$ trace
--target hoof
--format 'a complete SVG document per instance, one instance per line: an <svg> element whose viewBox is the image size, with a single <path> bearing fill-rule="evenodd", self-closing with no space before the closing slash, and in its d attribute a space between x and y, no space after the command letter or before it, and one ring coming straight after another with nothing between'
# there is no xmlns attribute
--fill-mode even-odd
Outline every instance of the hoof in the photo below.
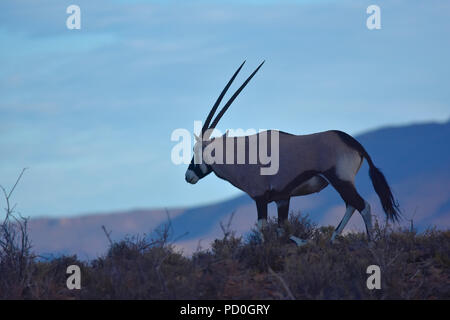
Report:
<svg viewBox="0 0 450 320"><path fill-rule="evenodd" d="M290 236L289 239L294 242L297 246L302 246L308 243L308 241L306 240L304 240L294 236Z"/></svg>
<svg viewBox="0 0 450 320"><path fill-rule="evenodd" d="M335 238L336 239L330 239L329 244L332 245L338 244L341 242L339 240Z"/></svg>

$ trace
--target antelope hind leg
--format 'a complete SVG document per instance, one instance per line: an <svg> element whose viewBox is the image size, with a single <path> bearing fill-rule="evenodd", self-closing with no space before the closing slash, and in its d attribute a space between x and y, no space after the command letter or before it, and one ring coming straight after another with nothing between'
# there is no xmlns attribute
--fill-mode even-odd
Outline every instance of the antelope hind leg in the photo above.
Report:
<svg viewBox="0 0 450 320"><path fill-rule="evenodd" d="M335 238L340 235L350 219L356 209L349 205L347 205L346 211L344 216L338 226L334 231L331 238L331 243L333 243L335 242Z"/></svg>

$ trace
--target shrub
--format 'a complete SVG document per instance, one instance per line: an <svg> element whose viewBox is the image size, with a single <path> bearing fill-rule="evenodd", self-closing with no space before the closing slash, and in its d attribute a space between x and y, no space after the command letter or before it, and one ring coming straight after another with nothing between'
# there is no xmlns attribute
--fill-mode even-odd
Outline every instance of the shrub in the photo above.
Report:
<svg viewBox="0 0 450 320"><path fill-rule="evenodd" d="M26 220L14 220L2 225L2 242L10 245L2 245L0 253L0 298L31 299L450 299L450 231L427 230L423 233L376 224L374 245L368 246L363 233L351 233L340 237L337 244L328 243L334 227L316 227L307 216L291 214L285 226L286 233L281 235L277 231L278 226L275 220L271 219L263 232L265 241L261 243L257 230L253 230L244 238L238 237L230 230L231 220L225 228L222 224L224 232L223 239L216 239L208 250L199 250L190 257L184 256L173 247L172 231L170 221L151 235L128 237L118 242L111 241L109 250L102 256L87 262L79 261L76 256L64 256L51 260L40 260L32 254L26 235ZM74 264L80 266L82 274L81 290L68 290L66 286L66 267ZM381 290L368 290L366 268L373 263L381 267ZM300 248L288 240L290 234L310 241ZM15 232L18 236L14 238L7 236ZM6 238L16 240L5 243Z"/></svg>

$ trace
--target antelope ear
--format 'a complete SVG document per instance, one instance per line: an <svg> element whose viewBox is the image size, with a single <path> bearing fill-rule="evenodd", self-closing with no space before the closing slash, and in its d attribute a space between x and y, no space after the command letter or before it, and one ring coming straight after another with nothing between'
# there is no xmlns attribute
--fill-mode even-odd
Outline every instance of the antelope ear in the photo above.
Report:
<svg viewBox="0 0 450 320"><path fill-rule="evenodd" d="M197 142L201 142L202 139L194 133L195 138Z"/></svg>

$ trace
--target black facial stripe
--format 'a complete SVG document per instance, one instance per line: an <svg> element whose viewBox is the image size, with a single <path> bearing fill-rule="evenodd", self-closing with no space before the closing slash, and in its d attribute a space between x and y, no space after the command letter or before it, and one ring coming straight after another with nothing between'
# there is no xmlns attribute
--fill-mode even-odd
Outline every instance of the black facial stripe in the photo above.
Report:
<svg viewBox="0 0 450 320"><path fill-rule="evenodd" d="M196 175L200 178L203 177L204 174L200 168L200 165L194 165L194 169L193 170Z"/></svg>
<svg viewBox="0 0 450 320"><path fill-rule="evenodd" d="M197 176L199 178L201 178L205 176L208 172L204 173L202 171L200 168L200 165L196 164L192 164L192 163L190 164L188 169L192 170Z"/></svg>

